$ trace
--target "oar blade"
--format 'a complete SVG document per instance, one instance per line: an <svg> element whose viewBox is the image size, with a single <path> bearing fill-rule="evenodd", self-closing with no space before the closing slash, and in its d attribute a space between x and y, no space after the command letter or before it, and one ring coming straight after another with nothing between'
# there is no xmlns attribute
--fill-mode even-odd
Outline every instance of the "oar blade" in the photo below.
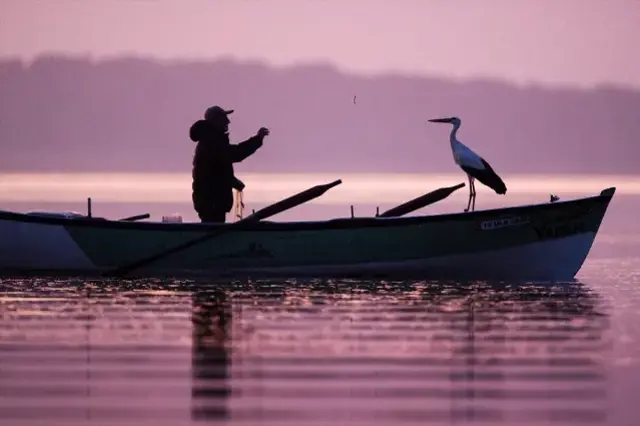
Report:
<svg viewBox="0 0 640 426"><path fill-rule="evenodd" d="M126 221L130 222L147 219L151 217L151 215L147 213L146 214L142 214L133 216L126 217L121 219L118 220L120 221Z"/></svg>
<svg viewBox="0 0 640 426"><path fill-rule="evenodd" d="M272 216L321 196L330 189L342 183L343 182L339 179L330 183L322 185L317 185L264 208L246 217L243 221L248 221L250 222L264 219L264 218Z"/></svg>
<svg viewBox="0 0 640 426"><path fill-rule="evenodd" d="M433 204L446 198L457 190L465 186L465 182L457 185L449 187L440 188L418 197L402 204L394 207L378 215L378 217L399 217L424 207L428 205Z"/></svg>

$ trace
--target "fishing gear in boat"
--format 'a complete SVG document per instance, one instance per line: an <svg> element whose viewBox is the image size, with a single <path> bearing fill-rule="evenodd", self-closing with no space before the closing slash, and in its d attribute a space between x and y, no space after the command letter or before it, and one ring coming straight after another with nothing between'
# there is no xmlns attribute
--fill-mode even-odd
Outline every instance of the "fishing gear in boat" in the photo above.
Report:
<svg viewBox="0 0 640 426"><path fill-rule="evenodd" d="M234 216L236 221L242 220L243 218L243 212L245 205L244 206L243 195L243 191L234 189Z"/></svg>
<svg viewBox="0 0 640 426"><path fill-rule="evenodd" d="M236 221L242 220L243 216L243 211L244 207L243 196L244 192L243 191L246 186L241 180L234 176L232 185L233 189L234 199L234 211L233 215Z"/></svg>

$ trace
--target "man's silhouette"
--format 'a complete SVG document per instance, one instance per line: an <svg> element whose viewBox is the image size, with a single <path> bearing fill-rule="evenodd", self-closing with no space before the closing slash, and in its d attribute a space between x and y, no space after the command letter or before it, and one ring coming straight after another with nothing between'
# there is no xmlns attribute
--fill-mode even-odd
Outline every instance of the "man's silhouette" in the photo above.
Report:
<svg viewBox="0 0 640 426"><path fill-rule="evenodd" d="M243 142L235 145L230 143L228 132L228 126L230 122L228 116L234 110L225 110L217 105L207 109L204 116L204 120L198 120L190 127L190 137L192 141L197 142L193 163L192 199L194 208L202 222L225 222L226 216L233 206L233 188L241 190L245 185L235 177L233 163L240 162L254 153L262 146L264 136L269 135L269 130L264 127L260 128L256 135Z"/></svg>

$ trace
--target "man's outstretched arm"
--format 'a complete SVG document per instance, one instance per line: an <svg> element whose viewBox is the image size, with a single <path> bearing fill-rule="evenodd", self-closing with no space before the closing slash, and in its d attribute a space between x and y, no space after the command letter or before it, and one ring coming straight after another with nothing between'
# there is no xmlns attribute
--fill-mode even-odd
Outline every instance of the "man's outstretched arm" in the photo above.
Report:
<svg viewBox="0 0 640 426"><path fill-rule="evenodd" d="M256 135L252 137L247 140L242 142L235 145L230 145L231 158L234 163L243 161L245 159L256 152L263 144L263 137L269 134L269 130L265 128L261 128Z"/></svg>

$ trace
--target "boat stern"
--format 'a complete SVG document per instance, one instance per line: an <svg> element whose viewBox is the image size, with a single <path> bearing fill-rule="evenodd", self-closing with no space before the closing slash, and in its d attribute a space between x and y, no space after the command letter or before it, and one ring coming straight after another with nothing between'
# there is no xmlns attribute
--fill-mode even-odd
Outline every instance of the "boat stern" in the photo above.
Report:
<svg viewBox="0 0 640 426"><path fill-rule="evenodd" d="M70 235L62 224L58 223L42 221L24 214L8 212L0 212L0 274L6 276L10 275L57 274L63 271L90 271L95 269L94 265Z"/></svg>

